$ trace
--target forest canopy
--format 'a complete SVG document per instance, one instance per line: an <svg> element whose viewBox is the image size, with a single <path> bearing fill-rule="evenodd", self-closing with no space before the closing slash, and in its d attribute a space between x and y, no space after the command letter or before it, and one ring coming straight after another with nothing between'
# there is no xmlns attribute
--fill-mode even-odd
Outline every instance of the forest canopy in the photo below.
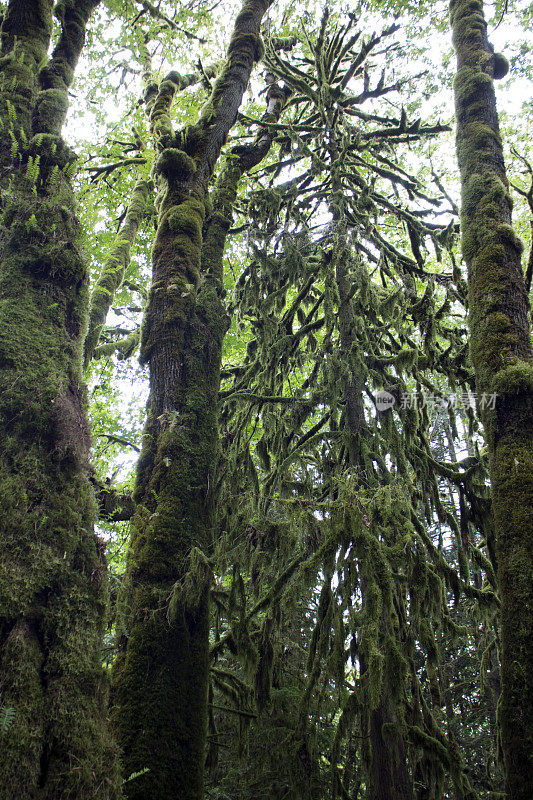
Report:
<svg viewBox="0 0 533 800"><path fill-rule="evenodd" d="M526 800L533 796L533 375L529 315L533 272L532 7L525 2L366 0L354 3L251 0L11 0L0 4L0 780L4 800Z"/></svg>

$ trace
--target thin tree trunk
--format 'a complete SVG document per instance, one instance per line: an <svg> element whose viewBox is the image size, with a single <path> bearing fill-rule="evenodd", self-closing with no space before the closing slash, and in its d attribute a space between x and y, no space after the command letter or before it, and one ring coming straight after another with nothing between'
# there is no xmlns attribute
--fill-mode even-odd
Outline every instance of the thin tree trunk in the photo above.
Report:
<svg viewBox="0 0 533 800"><path fill-rule="evenodd" d="M506 74L506 64L502 56L494 55L488 40L482 0L453 0L449 6L458 66L455 87L457 127L457 150L462 186L462 251L468 268L471 353L478 393L496 394L495 408L491 402L480 403L489 454L496 536L499 587L502 606L502 693L499 718L509 800L525 800L533 795L533 648L530 643L533 620L533 374L528 323L528 304L521 267L521 244L511 225L511 203L505 169L492 79Z"/></svg>
<svg viewBox="0 0 533 800"><path fill-rule="evenodd" d="M8 5L1 31L2 51L0 95L0 117L3 129L0 145L0 162L10 180L0 222L0 705L11 720L2 737L0 751L0 786L3 800L55 800L61 798L107 800L120 796L116 753L107 733L101 648L106 602L104 545L93 532L95 504L89 477L87 423L85 417L81 362L87 311L87 268L81 247L70 176L75 157L60 136L68 104L67 93L84 40L85 27L96 0L63 6L60 21L62 31L52 57L44 67L52 29L53 0L13 0Z"/></svg>
<svg viewBox="0 0 533 800"><path fill-rule="evenodd" d="M152 189L151 182L143 179L138 179L135 183L124 220L117 234L109 255L105 261L100 275L92 292L90 305L88 330L84 346L84 367L87 368L94 355L110 308L113 302L116 291L120 288L126 270L129 265L131 248L135 240ZM139 337L134 335L131 339L131 345L134 350Z"/></svg>

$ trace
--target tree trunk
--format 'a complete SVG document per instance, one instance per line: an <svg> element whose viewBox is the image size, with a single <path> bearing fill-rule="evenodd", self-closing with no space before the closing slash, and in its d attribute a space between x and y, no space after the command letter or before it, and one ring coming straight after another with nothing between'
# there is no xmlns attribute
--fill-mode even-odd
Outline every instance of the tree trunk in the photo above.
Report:
<svg viewBox="0 0 533 800"><path fill-rule="evenodd" d="M502 55L494 55L488 40L482 0L451 2L450 11L458 68L455 84L457 128L457 151L462 183L462 203L461 218L463 256L468 267L471 351L479 400L484 392L489 396L480 405L489 454L495 524L499 587L502 606L502 694L499 718L509 800L525 800L533 795L533 649L530 642L533 625L533 416L533 374L528 324L528 304L521 267L521 244L511 225L511 203L505 171L492 78L502 77L508 69ZM494 407L489 397L496 395Z"/></svg>
<svg viewBox="0 0 533 800"><path fill-rule="evenodd" d="M413 800L413 790L412 781L407 764L407 756L405 740L396 730L397 722L394 710L384 692L377 708L370 711L370 727L369 731L372 757L370 775L369 800Z"/></svg>
<svg viewBox="0 0 533 800"><path fill-rule="evenodd" d="M226 65L197 124L175 135L168 114L179 76L172 72L162 83L150 117L160 153L155 170L159 177L158 228L153 250L153 276L141 343L141 360L150 366L150 395L143 449L138 466L135 496L138 508L132 522L132 538L125 598L129 630L121 637L122 650L114 667L114 718L123 750L126 776L145 769L150 770L126 784L127 797L145 800L202 800L206 740L209 651L209 598L211 575L209 562L216 495L216 474L219 457L218 424L218 398L222 344L228 323L221 297L221 279L201 257L207 202L207 185L225 139L234 122L255 61L260 55L259 25L271 0L247 0L237 18Z"/></svg>
<svg viewBox="0 0 533 800"><path fill-rule="evenodd" d="M83 43L87 20L97 1L90 0L60 7L61 36L49 62L45 62L52 29L53 0L13 0L8 4L1 30L0 118L3 130L0 145L4 202L0 224L0 703L6 723L0 749L0 783L4 800L114 798L119 796L116 754L106 730L105 693L101 662L101 645L106 603L104 545L93 532L95 504L89 478L87 421L85 417L81 362L87 310L87 269L81 246L70 177L75 156L60 137L68 102L67 93Z"/></svg>

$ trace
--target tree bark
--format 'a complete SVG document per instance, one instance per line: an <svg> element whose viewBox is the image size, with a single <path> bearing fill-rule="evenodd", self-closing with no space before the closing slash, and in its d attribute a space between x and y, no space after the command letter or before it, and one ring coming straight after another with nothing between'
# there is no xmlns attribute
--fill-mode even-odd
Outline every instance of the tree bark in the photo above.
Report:
<svg viewBox="0 0 533 800"><path fill-rule="evenodd" d="M528 323L528 303L521 266L521 244L511 225L511 205L499 131L493 80L504 75L507 68L504 57L494 54L488 40L482 0L454 0L449 7L458 68L455 84L457 131L457 151L462 187L461 227L463 256L468 270L470 327L470 353L475 372L478 398L484 393L496 395L495 408L491 402L480 403L489 454L496 538L499 589L501 597L502 663L502 692L499 721L509 800L525 800L533 795L533 649L530 642L533 619L533 374Z"/></svg>
<svg viewBox="0 0 533 800"><path fill-rule="evenodd" d="M1 31L2 48L0 98L2 183L7 186L0 224L0 702L11 713L11 723L3 735L0 750L0 783L4 800L117 798L120 794L116 752L106 729L106 695L101 662L101 648L106 602L104 545L93 532L95 505L88 464L89 435L85 415L81 364L87 305L87 271L70 180L75 157L60 136L68 104L67 93L84 40L85 26L96 1L57 4L62 32L51 58L46 61L52 28L53 0L13 0L8 5Z"/></svg>

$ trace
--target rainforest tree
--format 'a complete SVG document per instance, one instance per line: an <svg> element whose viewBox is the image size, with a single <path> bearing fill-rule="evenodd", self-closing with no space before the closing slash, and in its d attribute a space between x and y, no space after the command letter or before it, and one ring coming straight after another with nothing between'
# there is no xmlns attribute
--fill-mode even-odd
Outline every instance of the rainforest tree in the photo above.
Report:
<svg viewBox="0 0 533 800"><path fill-rule="evenodd" d="M462 251L468 270L470 313L470 348L478 391L497 393L496 405L482 414L489 454L499 587L502 605L501 632L502 695L500 713L502 746L506 767L508 796L514 799L529 797L533 784L533 653L530 640L533 623L533 583L531 579L533 562L533 363L528 315L529 307L521 261L523 246L511 223L512 202L509 193L492 79L503 78L509 69L505 57L495 53L488 41L482 3L451 2L450 11L458 67L455 83L458 161L461 174L462 198L461 205Z"/></svg>
<svg viewBox="0 0 533 800"><path fill-rule="evenodd" d="M246 165L245 153L236 153L233 165L223 172L216 186L211 214L207 213L209 179L237 112L254 64L260 56L260 23L269 3L247 2L238 14L225 63L197 123L174 133L169 109L180 78L171 73L162 81L149 115L158 155L154 170L159 181L157 231L152 253L152 283L143 325L140 360L150 366L150 400L134 498L136 505L126 593L128 633L114 667L116 725L128 772L150 771L136 779L128 795L132 797L165 797L202 798L206 738L209 655L209 600L212 569L207 559L211 551L218 476L218 401L220 361L228 319L221 301L223 244L230 224L231 196ZM284 92L269 92L269 114L283 101Z"/></svg>
<svg viewBox="0 0 533 800"><path fill-rule="evenodd" d="M68 92L85 38L85 29L96 2L65 2L12 0L4 12L1 31L0 91L2 187L0 276L0 526L1 530L0 623L0 687L4 708L13 709L9 735L1 740L0 773L5 798L116 797L118 790L116 752L106 730L106 694L101 662L101 644L106 603L105 545L94 533L95 502L89 479L89 439L81 361L87 317L88 276L71 184L75 155L60 136L68 106ZM48 56L55 10L60 28L52 54Z"/></svg>

